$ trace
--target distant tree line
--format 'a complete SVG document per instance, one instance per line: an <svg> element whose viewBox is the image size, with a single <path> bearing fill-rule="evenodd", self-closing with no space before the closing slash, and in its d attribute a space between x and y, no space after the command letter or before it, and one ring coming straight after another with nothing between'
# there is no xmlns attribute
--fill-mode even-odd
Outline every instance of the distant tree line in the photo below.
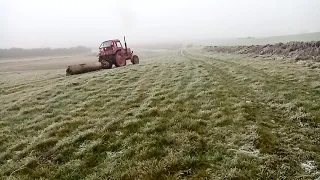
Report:
<svg viewBox="0 0 320 180"><path fill-rule="evenodd" d="M30 49L16 48L4 49L0 49L0 58L9 58L28 57L42 56L61 55L69 55L82 53L86 53L91 51L91 49L83 46L76 46L78 47L64 48L53 48L55 49L49 48L36 48Z"/></svg>
<svg viewBox="0 0 320 180"><path fill-rule="evenodd" d="M183 43L152 43L154 44L149 43L145 43L145 44L136 45L132 46L136 48L153 49L161 49L172 50L179 49L183 47Z"/></svg>

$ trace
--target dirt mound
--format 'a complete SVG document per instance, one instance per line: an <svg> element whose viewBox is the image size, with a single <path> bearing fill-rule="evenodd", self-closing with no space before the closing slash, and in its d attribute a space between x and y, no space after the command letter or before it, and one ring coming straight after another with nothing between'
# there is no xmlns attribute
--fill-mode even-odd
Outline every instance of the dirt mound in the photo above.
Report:
<svg viewBox="0 0 320 180"><path fill-rule="evenodd" d="M291 42L285 43L281 43L262 45L240 46L207 46L203 48L204 51L217 52L227 53L250 54L264 56L269 56L267 57L275 56L285 58L292 58L295 60L311 60L320 61L320 41L300 42L293 41Z"/></svg>

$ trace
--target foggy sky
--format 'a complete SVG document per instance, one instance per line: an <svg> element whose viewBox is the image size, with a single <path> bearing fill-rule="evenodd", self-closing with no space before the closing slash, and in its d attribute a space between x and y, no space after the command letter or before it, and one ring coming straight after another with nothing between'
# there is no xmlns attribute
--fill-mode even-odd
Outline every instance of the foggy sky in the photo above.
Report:
<svg viewBox="0 0 320 180"><path fill-rule="evenodd" d="M149 42L154 41L181 40L209 38L221 38L255 36L271 36L320 31L320 0L195 0L119 0L0 0L0 48L21 47L25 48L38 47L67 47L79 45L92 46L99 46L101 41L113 38L122 38L125 34L129 43Z"/></svg>

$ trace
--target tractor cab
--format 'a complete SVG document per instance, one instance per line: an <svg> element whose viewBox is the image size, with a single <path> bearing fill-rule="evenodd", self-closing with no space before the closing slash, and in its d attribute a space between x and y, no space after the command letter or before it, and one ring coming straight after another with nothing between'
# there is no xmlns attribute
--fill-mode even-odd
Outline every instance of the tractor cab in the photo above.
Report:
<svg viewBox="0 0 320 180"><path fill-rule="evenodd" d="M114 40L109 40L102 42L99 48L100 52L101 53L105 53L110 54L114 53L119 50L120 50L124 51L122 50L124 49L120 41L121 40L116 39Z"/></svg>
<svg viewBox="0 0 320 180"><path fill-rule="evenodd" d="M100 49L105 48L112 47L113 42L110 40L108 41L106 41L102 42L99 48Z"/></svg>
<svg viewBox="0 0 320 180"><path fill-rule="evenodd" d="M100 50L100 52L111 50L113 50L114 44L115 43L111 40L106 41L102 42L99 48Z"/></svg>

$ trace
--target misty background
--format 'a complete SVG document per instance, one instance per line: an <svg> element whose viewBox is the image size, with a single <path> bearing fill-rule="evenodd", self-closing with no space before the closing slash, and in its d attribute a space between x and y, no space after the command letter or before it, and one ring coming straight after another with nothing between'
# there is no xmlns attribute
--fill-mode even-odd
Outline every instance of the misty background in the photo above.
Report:
<svg viewBox="0 0 320 180"><path fill-rule="evenodd" d="M168 42L221 38L258 37L277 36L291 34L315 32L320 31L320 0L314 0L215 0L199 0L195 1L173 0L150 1L146 0L123 0L119 1L111 0L53 0L0 0L0 48L19 47L23 48L68 47L81 45L96 48L104 40L116 38L122 39L125 34L129 44Z"/></svg>

